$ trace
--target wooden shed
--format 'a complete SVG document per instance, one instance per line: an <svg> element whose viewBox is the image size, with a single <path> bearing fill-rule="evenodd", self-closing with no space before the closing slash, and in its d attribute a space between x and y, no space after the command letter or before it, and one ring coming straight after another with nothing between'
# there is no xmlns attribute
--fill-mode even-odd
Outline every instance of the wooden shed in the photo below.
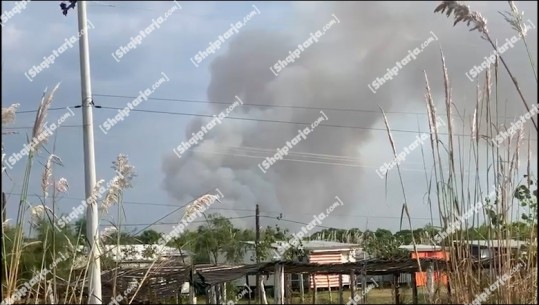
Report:
<svg viewBox="0 0 539 305"><path fill-rule="evenodd" d="M426 258L448 260L449 258L449 254L447 251L443 251L440 246L430 245L420 245L416 245L417 255L414 249L414 245L408 245L402 246L399 248L407 250L410 252L410 257L414 259L418 258ZM447 285L448 281L447 273L439 271L434 271L434 279L435 283ZM427 286L427 272L415 272L416 283L418 287Z"/></svg>
<svg viewBox="0 0 539 305"><path fill-rule="evenodd" d="M356 260L356 252L361 246L354 244L326 241L305 241L303 246L307 256L307 263L329 264L355 262ZM309 281L310 288L314 288L315 282L317 288L334 288L339 287L339 274L330 274L328 275L314 275ZM350 286L350 275L342 275L343 286Z"/></svg>

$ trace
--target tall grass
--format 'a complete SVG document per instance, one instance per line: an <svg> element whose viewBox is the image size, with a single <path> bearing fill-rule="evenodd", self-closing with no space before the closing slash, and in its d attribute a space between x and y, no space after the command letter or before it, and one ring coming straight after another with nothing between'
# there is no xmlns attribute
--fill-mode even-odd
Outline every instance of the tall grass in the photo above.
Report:
<svg viewBox="0 0 539 305"><path fill-rule="evenodd" d="M489 295L486 303L506 304L515 303L532 304L536 302L537 280L537 178L532 169L532 160L536 160L531 141L532 135L537 135L537 126L533 117L525 127L529 127L528 132L521 130L497 146L494 140L499 133L507 130L506 123L501 118L505 115L501 110L510 105L500 105L499 86L500 62L511 79L526 110L530 109L522 91L510 69L502 57L497 58L493 71L488 69L482 80L478 82L472 119L459 115L463 110L455 108L451 94L452 90L444 55L440 52L444 99L438 103L434 101L428 77L425 72L426 90L426 105L430 135L432 166L423 158L427 178L429 206L439 211L441 232L447 231L453 222L458 222L457 216L463 215L477 203L484 204L478 212L468 219L464 218L460 228L443 240L441 246L449 255L447 264L452 303L470 303L503 275L510 275L508 280ZM447 16L455 15L455 24L465 21L496 49L486 26L486 21L479 13L471 11L468 7L453 1L445 1L436 8L435 12L447 10ZM483 239L488 241L488 251L499 250L487 264L477 264L469 246L470 232L482 226L486 229ZM521 36L525 35L518 10L513 2L509 2L512 14L503 16ZM447 134L442 134L436 124L439 114L436 104L442 104L447 124ZM512 250L509 246L512 239L519 239L525 243L524 247ZM395 149L387 120L386 125L394 153ZM533 59L529 56L534 78L537 80ZM456 132L460 127L465 134L469 125L469 133L463 136ZM522 267L512 274L512 269L520 263ZM440 294L430 301L441 302ZM529 55L528 45L524 44ZM498 246L496 240L503 246Z"/></svg>
<svg viewBox="0 0 539 305"><path fill-rule="evenodd" d="M477 202L486 203L472 219L464 221L460 231L450 235L443 245L449 253L451 271L449 276L453 289L453 301L459 303L472 301L487 287L496 282L498 276L511 274L509 280L494 291L486 303L532 303L536 302L537 280L537 191L533 194L532 188L537 189L536 173L531 170L532 160L537 158L532 151L531 138L533 134L537 135L537 126L532 116L526 142L524 129L518 131L514 137L510 137L499 145L495 145L495 138L501 131L506 131L505 122L500 119L504 114L501 110L498 92L499 85L500 61L509 76L528 112L530 111L526 99L510 69L502 57L498 56L494 66L494 78L491 69L487 70L483 81L477 85L476 102L472 122L467 122L472 126L468 143L455 135L452 123L456 118L452 113L453 104L445 60L442 53L441 57L444 80L446 117L449 135L442 140L450 145L441 148L439 131L430 123L437 117L427 78L427 107L429 115L430 130L436 140L431 137L431 148L436 154L434 173L430 180L443 187L437 187L435 192L439 202L442 229L446 229L449 222L455 220L455 216L463 214ZM484 267L473 268L469 246L464 241L469 239L468 232L479 225L482 220L488 228L485 240L497 240L505 247L496 247L496 242L488 243L488 250L500 249L491 263ZM451 8L454 8L455 24L471 20L495 50L497 49L486 28L486 21L480 17L479 13L470 11L469 8L454 2L444 2L436 9L442 11L447 8L447 16L451 15ZM513 2L509 1L512 14L504 17L523 39L525 35L525 26L522 26L522 18ZM509 246L514 236L526 243L526 247L512 250ZM527 226L528 235L524 236L515 231L523 221ZM512 274L511 269L520 263L524 263L524 267ZM533 61L530 56L530 64L536 81L537 80ZM524 198L518 194L517 189L528 191ZM449 171L445 178L442 169L448 167ZM493 191L496 198L487 198ZM525 42L526 52L530 54L527 44ZM533 216L523 217L522 212Z"/></svg>
<svg viewBox="0 0 539 305"><path fill-rule="evenodd" d="M54 179L54 165L62 165L60 158L48 152L43 146L48 141L48 134L44 128L49 107L52 103L54 94L59 87L59 83L48 93L45 89L38 108L31 135L29 135L27 144L31 147L26 162L22 185L21 194L17 208L17 216L13 225L6 221L2 226L2 299L15 296L18 291L26 291L17 303L84 303L86 292L86 280L91 259L80 248L88 245L85 237L85 228L81 226L78 232L73 232L73 222L63 227L58 227L58 201L69 186L65 178ZM123 191L131 186L131 179L135 176L133 168L128 162L127 156L121 155L112 163L117 175L112 181L103 200L88 200L88 204L101 204L100 211L107 211L112 205L121 203ZM41 178L41 194L36 198L40 203L32 204L29 200L30 179L36 157L43 152L48 153ZM17 104L2 109L2 124L7 125L14 121ZM102 180L97 183L91 198L101 199L99 191ZM37 276L42 270L48 270L43 277ZM4 166L1 174L9 174Z"/></svg>

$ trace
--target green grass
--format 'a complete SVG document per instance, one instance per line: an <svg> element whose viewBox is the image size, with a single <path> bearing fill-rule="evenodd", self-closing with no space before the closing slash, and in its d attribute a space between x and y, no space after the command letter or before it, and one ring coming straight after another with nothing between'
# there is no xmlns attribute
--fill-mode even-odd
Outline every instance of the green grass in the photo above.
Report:
<svg viewBox="0 0 539 305"><path fill-rule="evenodd" d="M396 302L391 288L374 288L367 293L365 303L370 304L393 304ZM330 301L329 292L327 291L318 291L317 296L317 304L339 304L339 294L338 290L331 290L331 303ZM412 304L412 288L400 288L400 295L401 304ZM420 304L428 304L428 299L426 291L422 286L418 290L418 300ZM301 304L300 292L294 291L292 302L294 304ZM304 304L312 304L312 293L305 291ZM344 303L347 303L351 296L350 289L344 289L343 296ZM206 300L205 296L200 296L196 298L198 304L206 304ZM268 304L274 304L274 300L270 289L270 293L267 293ZM448 296L444 288L437 296L439 298L445 298ZM235 303L238 304L248 304L248 299L242 299ZM256 304L256 300L251 300L251 304ZM184 300L183 304L187 304L186 300Z"/></svg>

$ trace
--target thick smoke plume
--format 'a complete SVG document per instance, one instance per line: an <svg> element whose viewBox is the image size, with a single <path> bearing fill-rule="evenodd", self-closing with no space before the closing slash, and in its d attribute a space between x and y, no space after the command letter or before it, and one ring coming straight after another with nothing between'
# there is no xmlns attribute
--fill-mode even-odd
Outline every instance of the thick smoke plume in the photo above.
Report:
<svg viewBox="0 0 539 305"><path fill-rule="evenodd" d="M365 162L366 145L376 137L387 139L386 133L367 129L319 127L296 146L286 158L302 161L278 161L264 175L257 165L298 134L298 130L306 125L264 122L270 120L312 123L320 116L319 107L378 111L378 105L387 111L412 110L424 112L425 69L441 110L443 91L440 52L442 48L446 58L452 83L455 106L472 109L475 98L475 87L463 74L479 63L490 50L476 33L470 33L464 25L453 28L452 20L432 12L438 3L421 2L370 2L352 3L347 2L330 4L300 3L295 5L295 19L281 22L290 25L281 31L269 32L247 28L230 41L228 50L224 50L211 64L211 82L206 93L210 101L234 101L237 94L246 104L303 106L315 109L240 106L230 116L259 120L226 120L207 134L203 142L179 158L171 153L163 161L164 186L171 196L183 202L218 187L223 193L228 206L235 209L253 209L257 202L263 211L282 212L287 218L308 221L309 216L296 216L300 214L323 212L339 196L345 204L336 214L353 214L357 207L365 203L361 191L368 190L371 183L382 184L372 168L380 165ZM370 127L382 127L380 113L324 110L329 119L322 124ZM367 85L431 36L433 32L439 39L432 43L412 62L405 66L393 80L385 84L374 95ZM333 13L341 21L305 51L276 77L268 68L284 58L301 43L331 20ZM492 7L480 3L476 7L489 19L490 30L499 34L500 39L514 35L495 10L508 10L501 2ZM519 71L530 72L523 49L509 51L520 54L511 62ZM185 132L186 140L210 119L196 118ZM326 224L342 227L355 226L351 219L340 218ZM503 82L500 92L517 99L511 83ZM210 104L208 113L218 114L228 105ZM537 96L533 84L524 82L523 87L532 95ZM417 130L417 120L412 116L407 129ZM520 112L520 101L514 100L515 114ZM254 214L228 211L227 216ZM384 193L368 195L383 201ZM320 154L316 157L293 153ZM531 48L536 49L535 38Z"/></svg>

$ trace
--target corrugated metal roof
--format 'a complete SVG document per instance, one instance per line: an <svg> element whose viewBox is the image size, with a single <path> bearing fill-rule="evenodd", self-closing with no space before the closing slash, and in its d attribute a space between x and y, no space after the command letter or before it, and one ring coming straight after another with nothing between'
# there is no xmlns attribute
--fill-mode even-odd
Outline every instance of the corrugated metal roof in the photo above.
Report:
<svg viewBox="0 0 539 305"><path fill-rule="evenodd" d="M417 244L416 247L417 251L425 252L434 251L439 251L443 248L440 246L433 245ZM410 251L414 251L414 245L403 245L398 248Z"/></svg>
<svg viewBox="0 0 539 305"><path fill-rule="evenodd" d="M338 249L349 250L361 247L358 244L344 243L332 241L316 240L312 240L314 241L305 241L303 245L305 250L334 250Z"/></svg>
<svg viewBox="0 0 539 305"><path fill-rule="evenodd" d="M364 271L368 278L377 275L387 275L417 272L419 268L417 259L403 259L389 260L371 259L345 263L329 263L325 264L292 262L288 261L278 262L284 266L284 272L288 274L301 273L317 273L317 287L324 287L324 281L326 286L328 280L326 274L330 275L330 286L334 280L332 275L337 274L349 275L353 271L357 276ZM162 296L175 296L179 288L184 282L189 280L190 266L185 266L178 262L165 261L157 263L149 272L148 267L120 269L117 274L112 270L104 270L102 274L104 291L110 291L114 278L118 278L122 282L129 281L135 278L140 279L148 277L141 289L140 295L145 295L150 288L153 293L158 293ZM210 264L196 265L196 281L203 285L213 285L219 283L232 281L243 277L248 274L255 274L259 272L263 274L270 274L275 272L275 262L244 265L214 265ZM425 270L429 262L434 262L434 271L444 271L450 266L445 260L429 258L420 258L421 270ZM498 261L495 259L474 261L473 267L484 266ZM347 282L347 277L343 276L344 281Z"/></svg>
<svg viewBox="0 0 539 305"><path fill-rule="evenodd" d="M466 241L468 240L460 241L455 241L456 243L460 243L478 246L481 247L486 247L507 248L518 248L522 247L526 245L525 241L514 240L514 239L507 240L503 239L505 240L472 240Z"/></svg>
<svg viewBox="0 0 539 305"><path fill-rule="evenodd" d="M316 240L309 241L302 241L303 249L308 251L331 250L350 250L360 248L360 245L356 244L344 243L334 241ZM272 248L278 248L289 241L279 241L271 244Z"/></svg>

